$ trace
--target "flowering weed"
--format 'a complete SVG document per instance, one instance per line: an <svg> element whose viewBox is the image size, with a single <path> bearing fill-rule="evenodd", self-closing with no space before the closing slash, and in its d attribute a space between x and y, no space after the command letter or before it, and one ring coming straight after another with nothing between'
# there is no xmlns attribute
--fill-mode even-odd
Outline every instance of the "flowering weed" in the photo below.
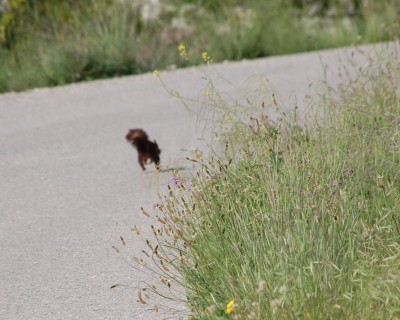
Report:
<svg viewBox="0 0 400 320"><path fill-rule="evenodd" d="M151 269L156 283L144 285L138 294L138 303L149 303L148 292L156 293L160 296L186 302L194 319L397 319L400 314L400 149L400 106L397 84L400 79L400 71L396 56L387 59L387 63L372 63L369 72L360 74L358 78L335 98L331 97L319 105L325 112L322 126L314 122L298 124L290 113L284 114L275 122L270 121L262 104L247 118L223 106L221 95L208 83L214 94L206 97L217 114L221 152L208 158L198 150L187 159L195 165L195 177L184 177L174 173L168 195L162 195L155 214L143 212L149 219L153 219L152 238L144 239L145 250L142 257L136 257L137 265ZM279 104L278 100L270 95L271 107Z"/></svg>

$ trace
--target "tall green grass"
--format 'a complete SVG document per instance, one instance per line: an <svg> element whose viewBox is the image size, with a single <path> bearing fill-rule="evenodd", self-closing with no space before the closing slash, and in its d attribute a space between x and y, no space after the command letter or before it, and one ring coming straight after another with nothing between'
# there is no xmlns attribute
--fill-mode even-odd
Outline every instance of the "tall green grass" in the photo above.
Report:
<svg viewBox="0 0 400 320"><path fill-rule="evenodd" d="M18 1L19 5L6 14L0 15L0 29L7 32L0 32L0 92L63 84L72 82L147 72L156 68L163 69L195 65L201 62L201 53L206 49L215 61L246 59L347 45L397 39L398 35L398 21L399 9L395 0L388 0L376 2L362 1L360 7L351 15L346 8L354 1L327 1L329 7L312 14L311 6L302 1L264 1L250 0L245 2L234 0L226 2L169 0L144 10L146 2L109 0L53 1L43 0L39 1ZM176 56L177 48L182 42L190 48L193 59L185 62Z"/></svg>
<svg viewBox="0 0 400 320"><path fill-rule="evenodd" d="M154 283L142 288L148 292L159 293L172 299L183 299L189 307L193 319L400 319L400 99L398 85L400 74L397 51L395 57L375 62L367 73L361 73L356 80L336 97L327 97L319 106L324 109L323 126L314 121L299 125L292 113L284 115L274 124L265 116L265 108L255 110L258 115L244 121L222 118L228 126L221 136L223 155L208 158L198 151L188 160L197 164L199 170L193 180L175 174L169 192L157 206L159 211L152 227L153 237L146 240L147 250L142 258L136 258L138 263L153 270ZM149 302L142 295L146 291L139 291L141 304ZM273 99L272 107L280 107Z"/></svg>

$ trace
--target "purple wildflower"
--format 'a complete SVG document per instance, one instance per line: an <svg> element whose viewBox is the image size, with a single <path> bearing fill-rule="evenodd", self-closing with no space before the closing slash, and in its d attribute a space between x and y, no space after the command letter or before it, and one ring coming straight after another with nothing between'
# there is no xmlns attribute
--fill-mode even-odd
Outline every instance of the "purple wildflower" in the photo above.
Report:
<svg viewBox="0 0 400 320"><path fill-rule="evenodd" d="M173 176L172 179L173 182L175 186L177 186L179 182L179 178L177 176Z"/></svg>

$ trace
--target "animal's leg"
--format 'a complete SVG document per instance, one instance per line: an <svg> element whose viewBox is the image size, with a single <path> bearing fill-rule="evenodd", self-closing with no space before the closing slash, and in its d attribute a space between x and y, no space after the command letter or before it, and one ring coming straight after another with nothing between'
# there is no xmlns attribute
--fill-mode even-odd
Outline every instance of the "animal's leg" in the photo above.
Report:
<svg viewBox="0 0 400 320"><path fill-rule="evenodd" d="M143 171L146 170L144 164L146 162L146 158L144 157L140 154L139 155L138 161Z"/></svg>

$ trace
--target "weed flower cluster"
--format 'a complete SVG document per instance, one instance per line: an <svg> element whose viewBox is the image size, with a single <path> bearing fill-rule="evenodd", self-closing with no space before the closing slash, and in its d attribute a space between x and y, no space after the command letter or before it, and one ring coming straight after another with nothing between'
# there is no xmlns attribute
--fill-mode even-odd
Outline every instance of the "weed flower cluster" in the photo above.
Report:
<svg viewBox="0 0 400 320"><path fill-rule="evenodd" d="M212 61L211 57L209 56L208 52L204 51L203 53L202 51L202 58L203 62L207 63L205 64L210 64Z"/></svg>
<svg viewBox="0 0 400 320"><path fill-rule="evenodd" d="M227 304L226 309L226 314L228 314L232 313L232 312L234 309L235 305L235 301L233 300L232 300Z"/></svg>
<svg viewBox="0 0 400 320"><path fill-rule="evenodd" d="M185 45L184 44L181 44L178 46L178 50L180 55L184 60L188 60L189 59L188 56L187 49Z"/></svg>

